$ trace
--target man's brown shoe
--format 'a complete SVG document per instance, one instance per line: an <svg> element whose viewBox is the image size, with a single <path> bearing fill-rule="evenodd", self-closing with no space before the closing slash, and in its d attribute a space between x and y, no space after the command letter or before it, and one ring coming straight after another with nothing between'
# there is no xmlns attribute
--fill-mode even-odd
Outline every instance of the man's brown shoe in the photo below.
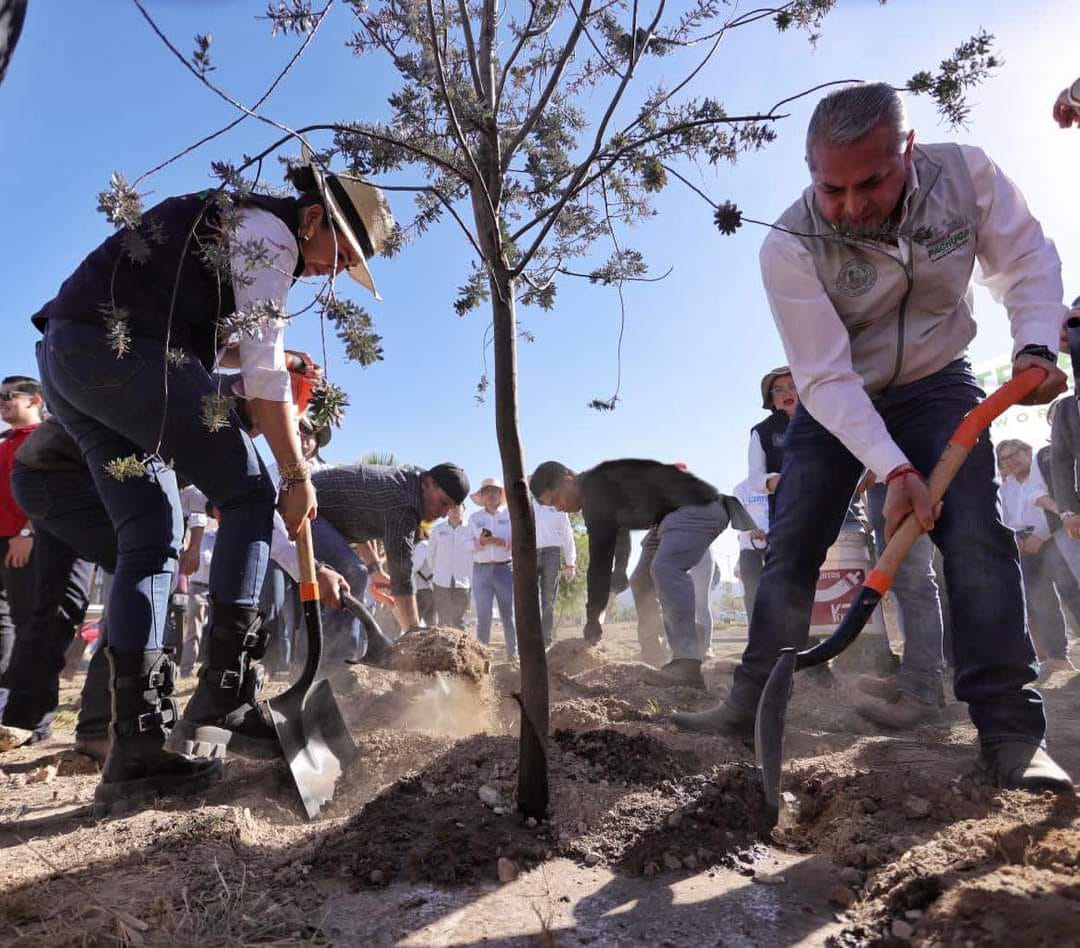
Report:
<svg viewBox="0 0 1080 948"><path fill-rule="evenodd" d="M706 685L701 672L701 662L693 659L674 659L658 670L648 669L643 673L643 679L646 683L662 687L671 687L680 686L706 690Z"/></svg>
<svg viewBox="0 0 1080 948"><path fill-rule="evenodd" d="M677 712L672 715L672 721L679 729L721 735L752 744L754 739L755 712L737 708L725 702L713 708L699 712Z"/></svg>
<svg viewBox="0 0 1080 948"><path fill-rule="evenodd" d="M982 746L978 767L987 778L997 786L1004 789L1022 789L1036 792L1048 790L1059 793L1074 793L1073 781L1066 771L1057 764L1043 748L1023 742L1011 741Z"/></svg>
<svg viewBox="0 0 1080 948"><path fill-rule="evenodd" d="M857 676L854 681L854 685L857 690L865 694L888 701L896 701L900 694L897 688L895 676L881 677L873 675L863 674Z"/></svg>
<svg viewBox="0 0 1080 948"><path fill-rule="evenodd" d="M906 693L898 692L898 698L893 701L867 694L860 695L856 699L854 705L857 714L882 727L897 730L907 730L925 724L938 722L941 717L941 710L935 705L925 703Z"/></svg>

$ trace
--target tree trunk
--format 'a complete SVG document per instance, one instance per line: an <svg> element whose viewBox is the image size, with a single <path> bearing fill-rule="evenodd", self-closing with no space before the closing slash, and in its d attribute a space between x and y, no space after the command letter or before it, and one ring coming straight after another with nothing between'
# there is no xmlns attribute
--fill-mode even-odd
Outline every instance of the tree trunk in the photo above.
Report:
<svg viewBox="0 0 1080 948"><path fill-rule="evenodd" d="M535 522L524 464L517 415L516 315L513 280L500 268L492 282L492 307L494 323L494 347L496 427L509 512L511 517L514 588L514 608L521 667L521 717L518 793L518 809L525 816L540 820L546 818L549 799L547 759L549 720L548 676L539 605Z"/></svg>

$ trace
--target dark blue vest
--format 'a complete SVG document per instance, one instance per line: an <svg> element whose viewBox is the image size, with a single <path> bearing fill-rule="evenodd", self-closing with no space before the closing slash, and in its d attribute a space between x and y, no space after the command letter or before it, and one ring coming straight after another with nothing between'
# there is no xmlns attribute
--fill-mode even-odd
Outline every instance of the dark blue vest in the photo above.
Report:
<svg viewBox="0 0 1080 948"><path fill-rule="evenodd" d="M168 345L194 354L209 371L215 360L215 343L220 346L224 340L215 337L215 322L236 310L231 281L220 281L216 270L205 261L204 249L217 239L219 214L209 192L168 198L144 213L139 231L149 247L149 257L143 263L134 262L125 249L125 233L117 232L95 249L63 284L55 299L32 318L35 325L43 331L47 319L63 319L102 325L111 302L125 310L132 335L165 340L170 305L173 313ZM255 194L244 200L243 205L264 208L282 220L294 235L299 227L298 199ZM293 275L294 281L303 271L302 253Z"/></svg>
<svg viewBox="0 0 1080 948"><path fill-rule="evenodd" d="M785 412L777 410L772 412L766 419L754 426L751 430L757 433L765 454L766 464L766 471L770 473L778 473L782 470L784 437L789 423L789 417ZM775 494L768 494L768 504L770 524L774 513L775 501Z"/></svg>

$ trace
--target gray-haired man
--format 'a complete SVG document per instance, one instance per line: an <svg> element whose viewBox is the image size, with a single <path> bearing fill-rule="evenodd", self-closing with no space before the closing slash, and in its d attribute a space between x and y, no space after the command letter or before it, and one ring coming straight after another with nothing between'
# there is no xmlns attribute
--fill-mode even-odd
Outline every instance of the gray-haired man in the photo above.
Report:
<svg viewBox="0 0 1080 948"><path fill-rule="evenodd" d="M1064 311L1059 258L1015 186L979 148L949 144L916 145L899 95L885 83L840 89L819 102L808 129L806 154L813 185L783 214L760 251L764 284L802 402L788 429L770 545L742 661L726 703L701 714L676 716L681 726L745 735L753 722L758 697L782 646L805 646L817 573L865 466L888 485L884 510L887 535L912 511L943 552L953 618L956 697L967 702L981 741L981 763L990 778L1004 787L1072 791L1071 779L1043 750L1045 719L1040 695L1028 685L1036 678L1035 655L1024 623L1024 603L1015 541L998 516L993 453L988 436L982 437L935 511L925 481L957 423L982 397L964 354L977 329L972 314L971 278L978 259L984 283L1008 311L1014 339L1014 373L1037 364L1049 373L1029 401L1048 403L1066 384L1054 361Z"/></svg>

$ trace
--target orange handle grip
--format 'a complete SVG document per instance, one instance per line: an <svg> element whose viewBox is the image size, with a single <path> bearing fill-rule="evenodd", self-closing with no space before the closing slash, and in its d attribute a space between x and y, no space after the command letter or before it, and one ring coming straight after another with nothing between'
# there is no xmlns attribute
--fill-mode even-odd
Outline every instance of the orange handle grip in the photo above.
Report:
<svg viewBox="0 0 1080 948"><path fill-rule="evenodd" d="M1016 376L984 400L967 414L950 439L950 443L969 449L973 448L982 432L1001 414L1031 393L1044 381L1048 374L1046 370L1037 366L1033 366Z"/></svg>

